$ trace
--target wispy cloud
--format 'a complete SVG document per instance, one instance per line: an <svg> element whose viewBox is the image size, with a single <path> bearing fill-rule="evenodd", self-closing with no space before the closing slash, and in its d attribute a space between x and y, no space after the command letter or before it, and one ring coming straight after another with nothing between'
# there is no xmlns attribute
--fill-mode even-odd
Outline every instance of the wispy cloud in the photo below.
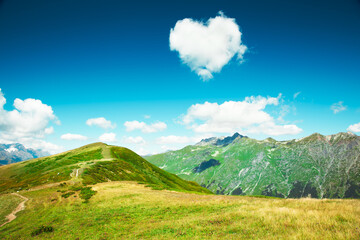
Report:
<svg viewBox="0 0 360 240"><path fill-rule="evenodd" d="M296 92L293 96L294 101L301 93L301 91L300 91L298 92Z"/></svg>
<svg viewBox="0 0 360 240"><path fill-rule="evenodd" d="M135 120L133 121L126 121L124 124L125 128L126 126L126 131L130 132L136 130L140 130L144 133L153 133L165 130L167 127L167 125L163 122L157 122L150 124L144 123L146 122L140 122Z"/></svg>
<svg viewBox="0 0 360 240"><path fill-rule="evenodd" d="M122 141L123 142L129 144L144 144L147 142L140 136L135 137L129 136L131 137L124 137Z"/></svg>
<svg viewBox="0 0 360 240"><path fill-rule="evenodd" d="M116 125L111 122L112 121L107 120L103 117L98 117L100 118L96 118L88 119L86 122L86 124L89 126L97 126L104 129L108 129L110 128L112 129L116 127Z"/></svg>
<svg viewBox="0 0 360 240"><path fill-rule="evenodd" d="M87 137L79 134L66 133L68 134L63 134L60 138L64 140L74 140L83 141L88 139Z"/></svg>
<svg viewBox="0 0 360 240"><path fill-rule="evenodd" d="M335 114L336 114L347 109L347 107L343 105L343 101L339 101L339 102L332 104L330 108L333 112Z"/></svg>

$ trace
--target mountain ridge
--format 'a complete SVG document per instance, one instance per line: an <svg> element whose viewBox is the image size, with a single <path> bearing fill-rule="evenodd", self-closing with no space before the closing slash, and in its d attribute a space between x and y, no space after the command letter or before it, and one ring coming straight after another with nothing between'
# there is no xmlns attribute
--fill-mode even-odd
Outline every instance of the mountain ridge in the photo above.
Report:
<svg viewBox="0 0 360 240"><path fill-rule="evenodd" d="M50 155L51 154L47 152L42 150L36 150L32 148L27 148L23 145L19 143L14 143L10 144L0 144L0 166L3 165L19 162L30 159L42 157Z"/></svg>
<svg viewBox="0 0 360 240"><path fill-rule="evenodd" d="M218 194L249 195L262 195L292 198L305 197L310 196L316 198L360 198L360 137L352 133L341 132L333 135L323 135L315 133L303 138L284 141L277 141L273 139L256 140L251 138L235 136L228 145L216 145L217 141L226 138L212 138L206 141L200 141L201 144L189 145L182 149L152 156L145 158L154 164L185 179L194 181ZM209 167L198 173L191 170L205 165ZM214 165L206 163L212 159Z"/></svg>

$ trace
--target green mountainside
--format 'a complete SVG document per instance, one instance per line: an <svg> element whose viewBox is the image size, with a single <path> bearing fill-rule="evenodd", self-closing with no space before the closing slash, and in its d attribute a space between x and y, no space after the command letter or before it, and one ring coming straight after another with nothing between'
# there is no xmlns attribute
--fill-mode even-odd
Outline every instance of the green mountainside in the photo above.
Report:
<svg viewBox="0 0 360 240"><path fill-rule="evenodd" d="M196 183L183 180L175 175L160 169L130 150L126 148L111 146L101 143L94 143L69 151L55 155L3 166L0 167L0 193L30 189L41 185L57 183L64 181L68 181L72 184L77 184L81 183L85 185L111 181L134 181L146 184L152 188L161 189L170 189L180 191L193 191L197 192L210 193L207 189L201 187Z"/></svg>
<svg viewBox="0 0 360 240"><path fill-rule="evenodd" d="M310 197L317 198L360 198L360 137L350 133L342 133L326 136L315 134L301 139L288 141L279 141L269 138L261 141L242 136L236 133L233 137L204 139L196 145L188 146L180 150L168 152L147 157L147 160L165 170L175 174L184 179L194 181L218 194L241 195L260 195L291 198Z"/></svg>

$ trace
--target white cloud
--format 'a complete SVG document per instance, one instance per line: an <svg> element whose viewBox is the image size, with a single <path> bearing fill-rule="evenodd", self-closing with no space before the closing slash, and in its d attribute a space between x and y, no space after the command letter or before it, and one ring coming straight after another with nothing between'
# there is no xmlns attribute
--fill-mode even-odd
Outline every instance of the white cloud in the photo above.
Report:
<svg viewBox="0 0 360 240"><path fill-rule="evenodd" d="M11 111L4 110L4 105L6 104L6 100L0 88L0 141L6 143L20 143L29 148L40 149L51 152L61 149L62 148L54 144L45 142L43 139L45 135L53 133L54 130L52 126L47 126L52 122L59 123L53 111L51 106L44 104L39 100L30 98L23 100L16 98L13 105L15 109Z"/></svg>
<svg viewBox="0 0 360 240"><path fill-rule="evenodd" d="M106 133L102 134L99 138L99 140L102 142L114 142L118 141L116 139L116 134L114 133Z"/></svg>
<svg viewBox="0 0 360 240"><path fill-rule="evenodd" d="M135 120L136 121L126 121L124 124L125 128L126 126L126 131L130 132L136 130L140 130L144 133L152 133L162 131L166 129L167 127L167 125L163 122L156 122L149 125L144 122L140 122Z"/></svg>
<svg viewBox="0 0 360 240"><path fill-rule="evenodd" d="M169 151L175 150L174 149L169 147L165 145L164 145L160 147L162 148L160 149L164 152Z"/></svg>
<svg viewBox="0 0 360 240"><path fill-rule="evenodd" d="M269 105L278 106L281 95L280 93L278 97L264 97L260 96L256 97L246 97L244 101L228 101L221 104L206 102L203 104L196 104L191 106L188 110L186 115L182 119L184 124L197 133L232 133L236 132L245 133L255 133L271 135L277 136L275 135L298 134L303 130L293 124L287 125L276 125L274 117L263 110Z"/></svg>
<svg viewBox="0 0 360 240"><path fill-rule="evenodd" d="M59 146L50 142L45 141L40 139L29 139L28 141L26 140L23 141L23 145L27 146L25 147L30 147L34 149L41 149L48 152L52 154L58 153L64 150L62 146Z"/></svg>
<svg viewBox="0 0 360 240"><path fill-rule="evenodd" d="M201 140L201 138L192 137L182 136L170 135L168 136L162 136L156 139L156 143L159 144L182 144L195 143Z"/></svg>
<svg viewBox="0 0 360 240"><path fill-rule="evenodd" d="M76 140L83 141L88 139L87 137L79 134L75 134L67 133L68 134L63 134L61 137L61 139L66 140Z"/></svg>
<svg viewBox="0 0 360 240"><path fill-rule="evenodd" d="M293 95L293 99L296 99L299 95L300 94L301 94L300 90L299 92L297 92Z"/></svg>
<svg viewBox="0 0 360 240"><path fill-rule="evenodd" d="M336 114L347 109L347 107L343 105L343 101L339 101L339 102L332 104L330 108L333 112L335 114Z"/></svg>
<svg viewBox="0 0 360 240"><path fill-rule="evenodd" d="M142 148L137 148L139 149L135 149L134 152L139 155L141 156L152 155L157 153L153 152L152 152L146 149Z"/></svg>
<svg viewBox="0 0 360 240"><path fill-rule="evenodd" d="M359 123L351 125L347 128L348 131L355 132L360 132L360 121Z"/></svg>
<svg viewBox="0 0 360 240"><path fill-rule="evenodd" d="M51 125L51 127L45 128L44 131L45 134L50 134L54 133L54 129Z"/></svg>
<svg viewBox="0 0 360 240"><path fill-rule="evenodd" d="M124 137L123 142L129 144L145 144L146 142L141 136L133 137L129 136L131 137Z"/></svg>
<svg viewBox="0 0 360 240"><path fill-rule="evenodd" d="M144 115L145 120L146 119L150 119L152 117L149 115Z"/></svg>
<svg viewBox="0 0 360 240"><path fill-rule="evenodd" d="M105 129L111 128L112 129L116 127L116 125L111 123L111 121L107 120L103 117L98 117L100 118L96 118L88 119L86 122L86 123L88 126L92 126L94 125L102 128Z"/></svg>
<svg viewBox="0 0 360 240"><path fill-rule="evenodd" d="M178 51L182 61L190 67L192 71L194 71L205 81L213 77L212 73L220 72L223 67L236 55L238 60L242 62L244 53L246 52L247 48L241 41L241 33L238 26L233 18L228 18L220 11L220 15L210 19L205 23L188 18L178 21L173 29L170 30L170 35L169 39L170 43L170 49L173 51Z"/></svg>

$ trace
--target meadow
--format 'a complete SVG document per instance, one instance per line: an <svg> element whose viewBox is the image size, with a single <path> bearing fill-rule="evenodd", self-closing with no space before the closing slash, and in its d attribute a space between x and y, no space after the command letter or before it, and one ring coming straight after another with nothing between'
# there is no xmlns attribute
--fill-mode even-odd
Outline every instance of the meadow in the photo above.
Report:
<svg viewBox="0 0 360 240"><path fill-rule="evenodd" d="M0 225L1 225L7 221L6 216L10 214L16 207L19 203L23 201L21 198L10 194L2 194L4 195L0 195Z"/></svg>
<svg viewBox="0 0 360 240"><path fill-rule="evenodd" d="M20 194L30 199L26 204L26 209L18 213L18 217L12 222L0 228L0 239L172 239L176 238L181 239L360 239L360 201L348 199L344 200L314 199L307 198L299 199L287 199L241 196L226 196L180 192L168 190L155 190L143 184L123 181L99 183L92 186L92 190L96 191L87 202L80 198L81 191L66 184L31 191L19 191ZM38 235L31 236L35 231L48 226L53 231L45 232L39 231ZM71 191L75 192L67 197L61 197L64 193Z"/></svg>

